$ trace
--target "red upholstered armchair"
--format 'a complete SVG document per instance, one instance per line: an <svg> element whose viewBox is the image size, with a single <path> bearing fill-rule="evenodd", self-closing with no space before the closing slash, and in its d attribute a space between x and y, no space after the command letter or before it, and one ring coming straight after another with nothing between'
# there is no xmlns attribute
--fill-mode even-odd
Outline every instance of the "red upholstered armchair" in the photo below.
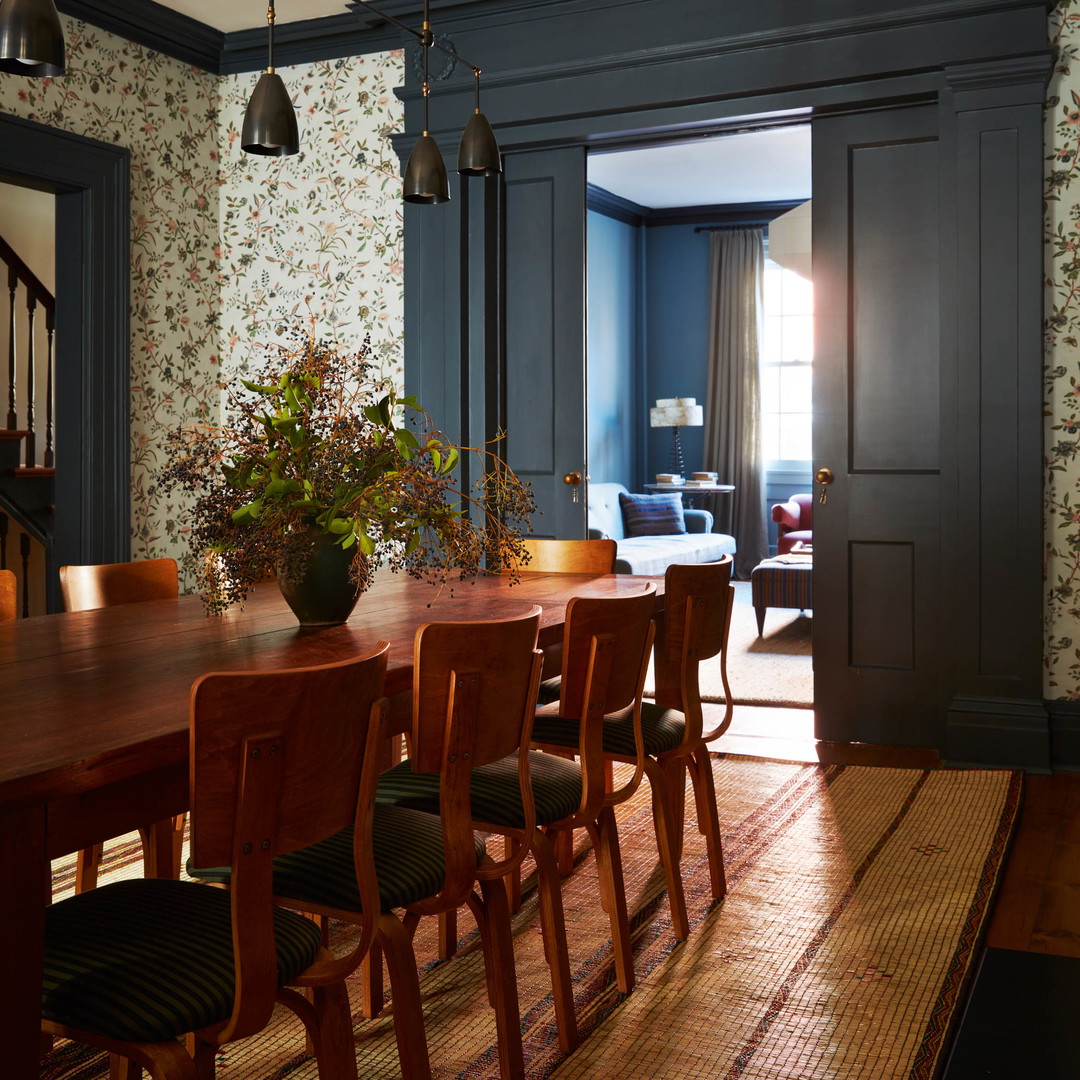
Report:
<svg viewBox="0 0 1080 1080"><path fill-rule="evenodd" d="M795 543L801 541L807 544L812 544L812 518L813 496L809 494L795 494L785 503L773 505L771 513L772 520L778 524L778 538L777 553L781 555L790 552Z"/></svg>

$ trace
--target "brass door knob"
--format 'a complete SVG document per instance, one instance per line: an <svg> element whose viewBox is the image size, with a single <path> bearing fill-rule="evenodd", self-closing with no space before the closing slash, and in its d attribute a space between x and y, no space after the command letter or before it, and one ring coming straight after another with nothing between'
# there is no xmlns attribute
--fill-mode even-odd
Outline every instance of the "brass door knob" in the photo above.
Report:
<svg viewBox="0 0 1080 1080"><path fill-rule="evenodd" d="M824 467L818 469L815 475L815 481L820 484L827 485L832 484L835 478L831 469Z"/></svg>
<svg viewBox="0 0 1080 1080"><path fill-rule="evenodd" d="M582 482L581 472L569 472L563 476L563 483L570 486L579 486Z"/></svg>

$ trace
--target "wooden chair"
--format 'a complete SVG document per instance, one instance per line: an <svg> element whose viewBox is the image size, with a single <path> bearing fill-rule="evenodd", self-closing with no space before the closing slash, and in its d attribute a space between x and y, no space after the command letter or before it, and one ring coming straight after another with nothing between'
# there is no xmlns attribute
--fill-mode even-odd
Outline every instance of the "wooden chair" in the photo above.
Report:
<svg viewBox="0 0 1080 1080"><path fill-rule="evenodd" d="M158 599L175 599L179 594L177 562L169 557L139 561L96 565L69 565L60 567L59 573L62 597L66 611L82 611Z"/></svg>
<svg viewBox="0 0 1080 1080"><path fill-rule="evenodd" d="M336 835L355 824L366 748L386 707L381 695L388 645L382 642L372 656L318 667L282 671L209 674L196 681L191 694L191 800L194 858L231 866L231 891L164 879L137 879L110 884L57 903L47 910L42 1032L67 1037L110 1051L114 1077L134 1078L140 1066L161 1080L205 1080L212 1077L219 1047L264 1029L278 1001L299 1015L315 1048L321 1080L356 1080L357 1070L345 976L357 965L356 953L337 960L324 948L318 925L306 917L272 906L274 859ZM177 1038L188 1032L187 1051Z"/></svg>
<svg viewBox="0 0 1080 1080"><path fill-rule="evenodd" d="M573 573L606 574L614 572L617 548L616 541L610 539L562 540L525 538L523 542L526 551L530 557L527 562L521 562L517 568L523 571L555 573Z"/></svg>
<svg viewBox="0 0 1080 1080"><path fill-rule="evenodd" d="M16 620L17 615L17 588L16 577L11 570L0 570L0 622Z"/></svg>
<svg viewBox="0 0 1080 1080"><path fill-rule="evenodd" d="M487 799L487 774L492 768L509 787L508 798L523 816L522 829L535 829L532 801L528 798L530 755L512 756L529 738L541 660L536 644L541 609L534 605L523 615L509 620L426 624L415 637L411 744L413 755L402 767L438 815L385 799L380 779L362 794L355 833L278 860L274 878L277 900L289 906L374 929L371 965L385 952L393 994L393 1018L404 1080L426 1080L430 1077L413 937L421 916L455 909L467 902L476 917L484 948L489 997L495 1011L501 1077L522 1080L524 1068L510 917L503 877L517 870L525 855L522 849L498 863L487 856L483 838L474 832L469 805ZM364 890L365 879L378 881L378 891ZM193 875L212 877L214 872L191 870ZM377 783L381 801L372 803ZM405 909L400 920L391 909Z"/></svg>
<svg viewBox="0 0 1080 1080"><path fill-rule="evenodd" d="M178 565L171 557L141 561L95 565L66 565L59 568L61 591L66 612L75 612L145 601L177 598L179 594ZM178 878L185 816L180 814L169 823L163 822L141 828L144 847L144 868L147 877L155 876L164 863L171 865L173 878ZM100 843L77 853L75 892L95 888L104 847Z"/></svg>
<svg viewBox="0 0 1080 1080"><path fill-rule="evenodd" d="M683 941L690 933L679 865L684 835L685 772L689 769L695 795L698 827L705 838L713 899L721 899L726 893L721 837L710 755L706 744L726 731L731 722L733 707L726 666L726 651L735 591L731 583L732 559L730 555L715 563L670 565L665 576L665 612L655 640L655 701L643 701L641 719L645 774L649 778L658 849L665 874L675 938ZM719 654L726 706L722 721L712 731L704 732L699 680L699 663ZM608 718L604 727L604 754L609 760L636 763L637 751L631 715L626 711Z"/></svg>
<svg viewBox="0 0 1080 1080"><path fill-rule="evenodd" d="M552 975L554 1009L560 1048L569 1053L578 1044L559 871L550 835L584 826L590 832L598 859L602 904L611 921L617 982L623 993L632 990L634 980L627 911L613 805L634 792L642 770L618 793L605 793L599 726L602 722L605 699L637 709L653 636L652 618L656 589L651 585L639 596L614 598L575 598L568 604L564 637L563 683L567 688L567 709L581 715L584 751L580 763L562 755L531 752L474 771L472 810L474 828L506 837L512 854L503 867L508 892L514 899L520 859L528 849L536 861L541 925L546 956ZM382 775L378 798L431 811L439 806L439 792L406 761ZM530 827L528 805L521 802L516 774L523 759L528 760L535 806L536 828ZM495 664L485 663L483 670L495 670Z"/></svg>
<svg viewBox="0 0 1080 1080"><path fill-rule="evenodd" d="M530 561L516 565L518 570L553 573L608 574L614 572L617 549L616 541L608 539L564 540L525 538L523 542ZM561 643L545 650L543 678L537 700L542 704L557 700L559 695L557 671L561 668Z"/></svg>

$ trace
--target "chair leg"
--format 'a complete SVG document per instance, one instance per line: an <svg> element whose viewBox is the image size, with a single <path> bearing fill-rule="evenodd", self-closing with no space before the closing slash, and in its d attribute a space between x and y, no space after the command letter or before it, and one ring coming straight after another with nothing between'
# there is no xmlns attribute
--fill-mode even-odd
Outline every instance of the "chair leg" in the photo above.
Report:
<svg viewBox="0 0 1080 1080"><path fill-rule="evenodd" d="M606 806L601 809L596 822L589 826L596 852L602 903L610 918L614 953L616 982L621 993L632 992L635 979L623 874L616 822L613 809Z"/></svg>
<svg viewBox="0 0 1080 1080"><path fill-rule="evenodd" d="M355 1044L353 1034L349 998L345 983L338 982L323 986L314 987L312 998L318 1020L318 1034L315 1049L320 1080L357 1080L358 1075Z"/></svg>
<svg viewBox="0 0 1080 1080"><path fill-rule="evenodd" d="M175 859L174 820L169 818L139 828L143 844L144 877L150 878L177 879L179 871L178 863Z"/></svg>
<svg viewBox="0 0 1080 1080"><path fill-rule="evenodd" d="M118 1054L110 1053L109 1058L109 1080L141 1080L143 1072L140 1064Z"/></svg>
<svg viewBox="0 0 1080 1080"><path fill-rule="evenodd" d="M522 902L521 869L520 867L504 878L510 912L515 915L520 909ZM507 835L504 839L504 848L503 857L508 859L517 851L515 845L520 842Z"/></svg>
<svg viewBox="0 0 1080 1080"><path fill-rule="evenodd" d="M651 758L645 758L645 771L649 778L651 788L654 825L660 859L665 875L674 936L681 941L689 937L689 925L680 867L680 841L682 833L681 823L676 824L676 814L669 785L670 774L673 770L678 777L684 772L681 758L673 759L677 768L672 770L668 764L661 765Z"/></svg>
<svg viewBox="0 0 1080 1080"><path fill-rule="evenodd" d="M388 968L393 998L393 1020L403 1080L430 1080L431 1073L425 1033L417 968L410 934L404 925L392 914L384 914L379 917L378 929Z"/></svg>
<svg viewBox="0 0 1080 1080"><path fill-rule="evenodd" d="M458 936L457 923L457 910L442 911L438 915L438 955L440 960L447 961L456 954Z"/></svg>
<svg viewBox="0 0 1080 1080"><path fill-rule="evenodd" d="M699 827L705 838L709 864L712 895L714 899L724 898L727 890L722 844L711 758L706 747L701 746L688 761L695 795Z"/></svg>
<svg viewBox="0 0 1080 1080"><path fill-rule="evenodd" d="M558 868L553 847L546 835L538 830L532 839L532 849L537 869L539 912L546 960L551 973L553 1000L560 1049L567 1055L576 1048L580 1040L574 1009L572 982L568 953L565 922Z"/></svg>
<svg viewBox="0 0 1080 1080"><path fill-rule="evenodd" d="M75 892L78 894L96 887L99 869L103 854L103 844L98 844L78 851L76 865Z"/></svg>
<svg viewBox="0 0 1080 1080"><path fill-rule="evenodd" d="M361 962L361 1013L367 1019L373 1019L380 1015L385 1005L382 966L382 949L379 941L375 940Z"/></svg>
<svg viewBox="0 0 1080 1080"><path fill-rule="evenodd" d="M505 888L501 882L480 882L487 927L485 944L489 990L496 1016L497 1038L500 1063L500 1076L509 1080L523 1080L525 1074L517 986L509 908Z"/></svg>

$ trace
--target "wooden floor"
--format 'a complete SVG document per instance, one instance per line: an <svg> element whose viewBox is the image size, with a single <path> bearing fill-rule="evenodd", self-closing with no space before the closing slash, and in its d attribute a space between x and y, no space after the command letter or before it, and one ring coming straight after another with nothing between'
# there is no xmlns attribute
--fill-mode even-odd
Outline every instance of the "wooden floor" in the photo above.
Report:
<svg viewBox="0 0 1080 1080"><path fill-rule="evenodd" d="M1051 776L1025 775L1021 815L985 942L990 947L1080 958L1080 773L1061 773ZM813 737L813 710L737 706L728 732L711 745L713 749L732 753L797 761L935 768L940 764L934 752L869 745L817 742ZM705 724L718 722L723 707L706 705Z"/></svg>

